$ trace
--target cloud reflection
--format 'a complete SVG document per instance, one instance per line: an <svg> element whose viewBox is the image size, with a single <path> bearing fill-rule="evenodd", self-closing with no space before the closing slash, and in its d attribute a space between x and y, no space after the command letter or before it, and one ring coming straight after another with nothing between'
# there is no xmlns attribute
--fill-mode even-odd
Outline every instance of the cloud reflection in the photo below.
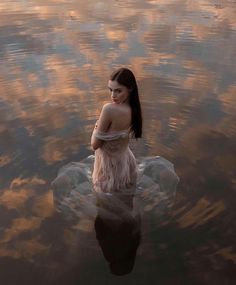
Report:
<svg viewBox="0 0 236 285"><path fill-rule="evenodd" d="M84 1L8 1L0 3L1 70L0 85L0 128L1 148L0 165L2 169L1 183L5 185L0 196L1 209L7 216L7 224L2 233L0 255L18 258L22 257L31 258L50 253L49 245L57 233L53 226L64 235L56 241L61 245L64 241L70 249L77 246L76 234L80 232L91 233L91 223L85 219L71 230L56 220L50 191L47 187L47 181L57 165L70 158L84 155L89 149L89 140L93 125L98 116L103 103L109 101L109 94L106 90L108 76L113 69L122 65L128 66L135 72L140 86L144 117L144 138L136 152L147 155L162 155L175 162L182 183L181 194L176 201L176 208L173 215L177 222L175 234L198 234L205 238L204 226L214 224L214 230L221 237L211 248L204 239L204 244L213 257L235 262L235 252L230 231L225 231L224 219L236 218L230 207L234 200L235 176L235 83L235 50L236 8L233 1L165 1L115 1L109 2L92 0ZM193 256L197 250L202 253L200 244L193 244L198 248L194 251L186 245L175 247L173 253L178 250ZM147 205L146 210L158 208L158 199ZM154 252L149 254L155 259Z"/></svg>
<svg viewBox="0 0 236 285"><path fill-rule="evenodd" d="M183 216L178 219L178 222L181 228L187 227L190 226L199 226L208 222L219 214L223 212L226 208L223 202L221 201L214 203L212 203L205 198L203 196L197 203L194 207L192 207L190 211L186 212Z"/></svg>

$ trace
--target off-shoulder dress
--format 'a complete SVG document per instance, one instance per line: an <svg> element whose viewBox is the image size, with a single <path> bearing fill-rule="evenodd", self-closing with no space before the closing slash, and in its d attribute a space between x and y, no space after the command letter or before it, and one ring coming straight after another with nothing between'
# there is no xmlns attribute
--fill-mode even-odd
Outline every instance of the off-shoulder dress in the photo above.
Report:
<svg viewBox="0 0 236 285"><path fill-rule="evenodd" d="M104 132L98 132L95 128L93 134L96 138L100 139L104 142L101 147L95 150L95 158L92 176L93 185L93 189L97 192L106 192L110 193L123 190L134 186L136 182L137 176L137 167L136 160L132 152L129 147L130 135L130 129L120 131L116 131L103 133Z"/></svg>

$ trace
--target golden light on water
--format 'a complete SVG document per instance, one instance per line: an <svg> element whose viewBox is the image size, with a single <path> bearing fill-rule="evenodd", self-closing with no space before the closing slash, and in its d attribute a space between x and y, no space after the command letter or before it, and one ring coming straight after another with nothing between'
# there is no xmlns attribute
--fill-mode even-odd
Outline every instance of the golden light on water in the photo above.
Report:
<svg viewBox="0 0 236 285"><path fill-rule="evenodd" d="M47 284L49 275L57 281L60 276L61 284L68 270L70 279L78 271L76 282L83 284L94 268L100 270L96 280L102 281L102 262L94 230L93 219L77 211L81 219L71 221L69 209L57 213L51 183L61 166L72 160L77 161L93 153L90 146L90 138L94 123L98 119L102 105L111 99L106 84L110 74L117 67L126 66L134 71L138 82L143 113L143 138L137 142L132 141L131 146L136 156L162 156L173 162L180 179L171 221L163 219L157 214L163 204L163 200L147 189L143 193L143 240L138 253L139 263L132 276L135 282L145 276L145 284L149 282L149 277L161 282L181 284L194 281L204 285L231 282L231 267L236 263L234 241L235 136L236 132L235 123L235 77L235 51L236 7L234 1L174 1L170 0L148 1L84 1L46 0L0 2L0 53L1 57L0 96L0 165L1 169L0 216L0 257L12 262L16 260L29 262L30 266L43 264L46 282L41 284ZM6 282L7 270L1 269L2 282ZM8 267L11 272L19 267L15 264ZM78 263L84 270L77 270ZM51 268L58 270L49 274ZM63 215L68 216L65 222Z"/></svg>

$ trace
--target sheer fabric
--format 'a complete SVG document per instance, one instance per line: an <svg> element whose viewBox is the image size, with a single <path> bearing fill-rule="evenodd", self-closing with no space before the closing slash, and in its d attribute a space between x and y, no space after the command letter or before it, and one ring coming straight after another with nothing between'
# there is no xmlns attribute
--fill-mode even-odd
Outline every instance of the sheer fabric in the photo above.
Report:
<svg viewBox="0 0 236 285"><path fill-rule="evenodd" d="M132 152L129 147L130 129L127 130L112 132L105 133L94 130L93 135L97 138L103 141L103 145L95 151L95 159L93 173L92 175L93 187L96 192L106 192L110 193L122 190L125 188L129 188L135 185L137 177L137 169L136 160Z"/></svg>
<svg viewBox="0 0 236 285"><path fill-rule="evenodd" d="M171 210L175 200L176 189L180 178L175 174L174 166L171 162L160 156L144 157L137 158L137 173L134 172L133 178L137 175L137 181L135 181L134 187L126 188L119 191L110 193L93 191L94 187L92 179L93 168L96 156L92 155L78 162L71 162L61 167L58 172L57 176L52 182L54 204L56 209L64 214L65 218L76 223L83 225L86 221L94 219L98 213L104 218L114 219L116 221L122 219L130 219L129 216L126 203L122 203L120 199L118 199L119 195L130 197L130 194L134 196L132 215L136 216L140 210L146 213L150 212L157 216L159 220L165 220ZM135 168L136 171L136 164L134 164Z"/></svg>

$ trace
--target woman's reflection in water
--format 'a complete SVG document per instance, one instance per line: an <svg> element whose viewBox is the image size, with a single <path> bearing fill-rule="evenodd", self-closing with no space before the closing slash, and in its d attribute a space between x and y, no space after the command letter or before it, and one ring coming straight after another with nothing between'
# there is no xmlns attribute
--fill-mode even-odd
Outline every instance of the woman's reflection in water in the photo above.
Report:
<svg viewBox="0 0 236 285"><path fill-rule="evenodd" d="M141 214L150 213L158 217L159 223L162 218L166 220L172 207L175 197L176 189L179 179L174 170L173 164L167 160L161 157L147 157L138 159L138 178L135 186L121 190L118 192L97 192L92 189L91 184L91 170L94 160L94 156L91 156L80 162L72 162L60 168L57 176L52 183L53 189L53 196L56 209L63 214L70 225L79 226L78 231L78 246L84 241L93 251L93 246L91 246L84 236L94 233L87 231L86 225L88 221L95 222L95 229L97 238L105 258L109 262L111 273L118 275L124 275L131 272L135 263L136 252L140 242L141 222ZM58 284L73 284L68 282Z"/></svg>
<svg viewBox="0 0 236 285"><path fill-rule="evenodd" d="M116 192L111 194L100 193L96 193L98 213L94 223L96 234L96 236L105 258L109 264L111 273L115 275L124 275L130 273L132 270L135 262L136 252L140 242L140 231L141 219L140 214L134 212L133 201L134 197L134 193L126 193Z"/></svg>

